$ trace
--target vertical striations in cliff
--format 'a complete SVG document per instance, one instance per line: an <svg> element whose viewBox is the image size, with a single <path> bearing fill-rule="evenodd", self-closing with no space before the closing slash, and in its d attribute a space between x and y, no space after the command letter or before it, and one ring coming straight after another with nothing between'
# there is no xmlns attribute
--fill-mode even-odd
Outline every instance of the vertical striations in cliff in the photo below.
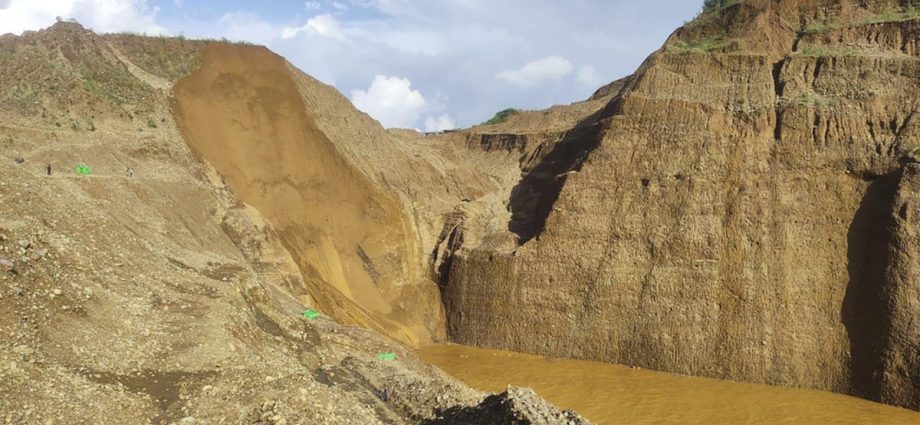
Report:
<svg viewBox="0 0 920 425"><path fill-rule="evenodd" d="M673 372L849 393L917 409L920 385L914 372L920 365L910 350L917 346L911 323L917 274L910 266L910 222L891 208L910 193L900 188L908 185L920 141L915 122L920 84L920 54L916 48L920 14L907 1L748 0L711 7L679 30L630 77L593 97L608 103L569 127L545 162L526 170L509 197L510 228L524 243L511 253L468 245L456 251L445 288L450 336L458 342L559 356L596 359Z"/></svg>

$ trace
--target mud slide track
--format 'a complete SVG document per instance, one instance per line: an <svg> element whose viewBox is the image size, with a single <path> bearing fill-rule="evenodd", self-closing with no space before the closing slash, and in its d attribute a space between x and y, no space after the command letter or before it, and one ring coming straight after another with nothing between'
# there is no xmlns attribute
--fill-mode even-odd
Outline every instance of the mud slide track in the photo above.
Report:
<svg viewBox="0 0 920 425"><path fill-rule="evenodd" d="M201 68L175 85L173 110L186 141L200 159L214 167L238 199L258 209L271 223L298 264L309 292L323 312L343 321L368 326L410 344L423 343L443 334L444 324L436 286L431 282L411 276L406 263L416 250L412 232L394 200L373 186L371 182L344 159L325 135L314 126L313 112L306 108L284 59L261 47L212 44L204 48Z"/></svg>

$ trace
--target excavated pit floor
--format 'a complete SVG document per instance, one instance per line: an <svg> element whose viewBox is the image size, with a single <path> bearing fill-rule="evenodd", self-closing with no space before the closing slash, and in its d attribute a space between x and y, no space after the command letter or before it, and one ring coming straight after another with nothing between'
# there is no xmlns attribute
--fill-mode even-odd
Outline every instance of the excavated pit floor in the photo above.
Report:
<svg viewBox="0 0 920 425"><path fill-rule="evenodd" d="M588 361L550 359L544 357L451 344L427 346L417 351L421 358L479 390L501 392L509 385L533 388L543 397L557 406L576 411L598 424L671 424L692 425L697 424L796 425L829 424L920 424L920 413L836 394L818 391L786 388L683 376Z"/></svg>

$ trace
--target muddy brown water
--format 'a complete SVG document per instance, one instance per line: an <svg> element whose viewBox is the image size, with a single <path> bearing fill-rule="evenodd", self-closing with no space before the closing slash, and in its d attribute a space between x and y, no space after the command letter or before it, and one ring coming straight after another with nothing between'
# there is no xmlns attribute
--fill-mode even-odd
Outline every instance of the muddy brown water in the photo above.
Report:
<svg viewBox="0 0 920 425"><path fill-rule="evenodd" d="M598 424L725 424L765 425L860 424L920 424L920 413L827 392L786 388L676 375L588 361L548 359L544 357L455 345L435 345L419 349L418 356L473 387L483 391L500 392L508 385L529 387L557 406L574 410Z"/></svg>

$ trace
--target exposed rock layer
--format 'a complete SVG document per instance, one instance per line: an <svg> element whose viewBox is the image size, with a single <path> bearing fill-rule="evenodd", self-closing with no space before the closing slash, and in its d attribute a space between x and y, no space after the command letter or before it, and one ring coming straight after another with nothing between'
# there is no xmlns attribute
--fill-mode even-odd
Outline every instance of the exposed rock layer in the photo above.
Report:
<svg viewBox="0 0 920 425"><path fill-rule="evenodd" d="M530 204L530 214L548 213L545 223L531 222L534 237L511 253L486 249L459 249L454 257L445 291L450 336L458 342L558 356L597 359L666 371L845 392L920 410L920 383L916 374L917 275L911 264L911 214L898 215L895 198L909 204L912 168L904 169L920 145L915 117L920 96L920 61L915 47L917 19L891 13L902 6L896 2L786 1L748 1L707 13L680 30L630 78L606 106L574 128L595 128L562 142L587 147L587 158L569 164L559 193Z"/></svg>

